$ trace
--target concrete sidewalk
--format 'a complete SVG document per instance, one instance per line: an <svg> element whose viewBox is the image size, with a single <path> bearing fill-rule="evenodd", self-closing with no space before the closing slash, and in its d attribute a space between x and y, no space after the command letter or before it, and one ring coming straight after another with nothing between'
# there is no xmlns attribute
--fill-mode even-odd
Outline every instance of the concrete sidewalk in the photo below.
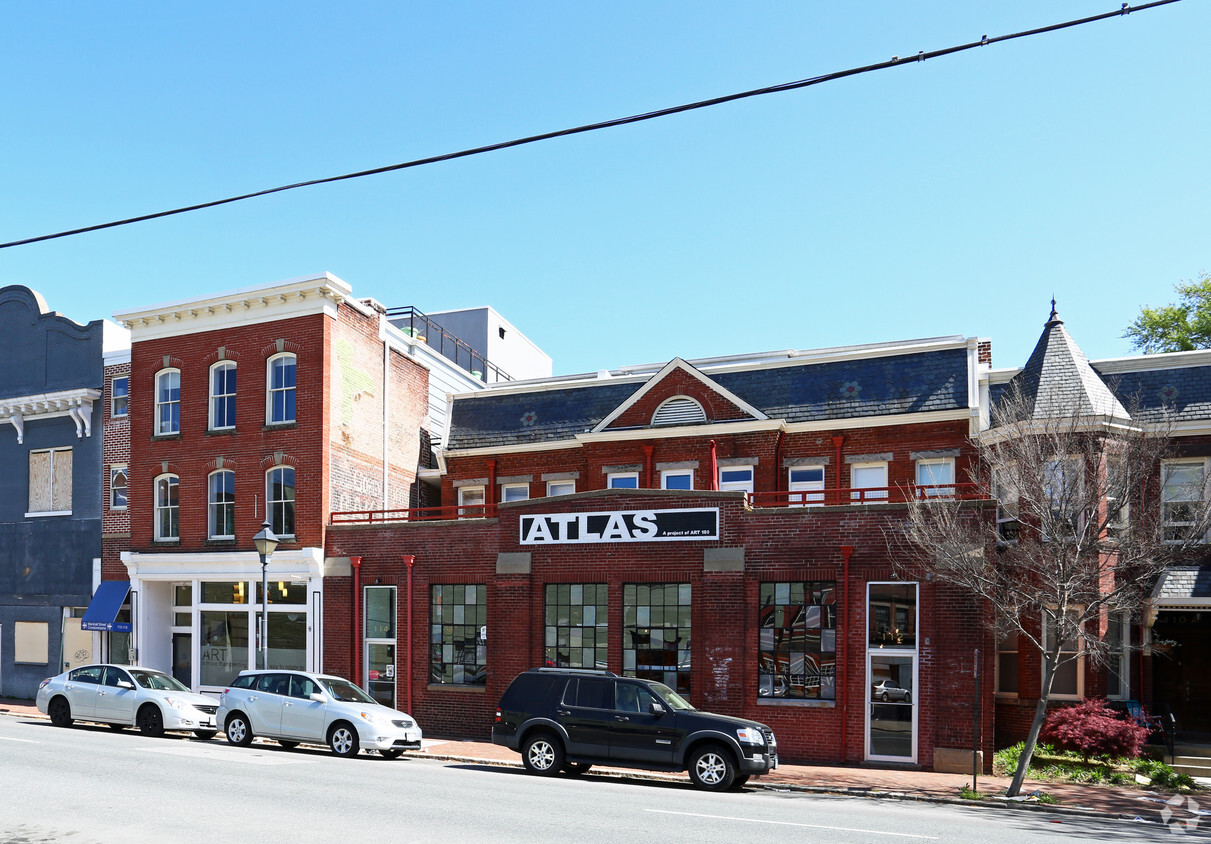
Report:
<svg viewBox="0 0 1211 844"><path fill-rule="evenodd" d="M990 798L982 801L961 800L960 788L971 785L971 775L948 774L905 768L794 764L784 764L766 776L750 779L747 788L796 791L877 798L956 803L976 807L997 807L1063 813L1070 812L1154 823L1184 823L1191 831L1198 826L1211 829L1211 791L1190 796L1135 788L1047 783L1029 781L1022 794L1040 790L1057 800L1056 804ZM420 755L442 760L495 766L522 767L519 754L490 742L427 738ZM47 720L31 701L0 699L0 715L28 719ZM602 775L687 782L685 774L665 774L625 769L593 768ZM981 776L978 781L979 791L987 795L1003 795L1010 782L1008 778Z"/></svg>

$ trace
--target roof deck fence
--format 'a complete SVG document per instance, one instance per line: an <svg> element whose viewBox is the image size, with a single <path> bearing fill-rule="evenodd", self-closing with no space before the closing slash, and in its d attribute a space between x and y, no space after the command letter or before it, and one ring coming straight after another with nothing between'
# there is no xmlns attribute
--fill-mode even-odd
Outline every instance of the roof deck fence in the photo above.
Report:
<svg viewBox="0 0 1211 844"><path fill-rule="evenodd" d="M914 485L890 487L757 492L745 494L747 504L753 508L806 508L827 506L870 504L901 504L914 499L926 500L935 499L983 500L989 498L982 486L976 483L955 483L940 485ZM478 504L474 505L447 505L434 507L332 512L329 524L369 524L491 518L497 515L497 504Z"/></svg>
<svg viewBox="0 0 1211 844"><path fill-rule="evenodd" d="M387 308L386 314L393 324L410 336L419 340L480 380L489 383L515 380L464 341L448 331L429 317L412 306Z"/></svg>

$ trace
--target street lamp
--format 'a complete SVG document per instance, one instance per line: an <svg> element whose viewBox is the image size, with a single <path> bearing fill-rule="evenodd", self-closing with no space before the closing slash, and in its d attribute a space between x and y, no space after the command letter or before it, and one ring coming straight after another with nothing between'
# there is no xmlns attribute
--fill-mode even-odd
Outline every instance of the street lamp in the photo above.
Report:
<svg viewBox="0 0 1211 844"><path fill-rule="evenodd" d="M262 610L258 632L260 643L260 668L268 669L267 626L268 595L267 566L272 554L278 544L278 539L272 530L270 522L267 518L262 524L261 529L254 537L253 541L259 555L262 568Z"/></svg>

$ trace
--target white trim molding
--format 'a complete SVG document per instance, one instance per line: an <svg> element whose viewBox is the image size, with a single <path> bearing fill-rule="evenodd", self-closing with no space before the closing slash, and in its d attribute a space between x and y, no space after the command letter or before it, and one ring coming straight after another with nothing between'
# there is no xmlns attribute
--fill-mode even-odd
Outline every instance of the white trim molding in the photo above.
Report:
<svg viewBox="0 0 1211 844"><path fill-rule="evenodd" d="M0 399L0 421L8 421L16 430L18 444L23 444L24 423L29 420L68 416L75 422L77 438L91 437L92 413L93 405L101 396L101 391L90 388L78 388L72 390L10 398Z"/></svg>

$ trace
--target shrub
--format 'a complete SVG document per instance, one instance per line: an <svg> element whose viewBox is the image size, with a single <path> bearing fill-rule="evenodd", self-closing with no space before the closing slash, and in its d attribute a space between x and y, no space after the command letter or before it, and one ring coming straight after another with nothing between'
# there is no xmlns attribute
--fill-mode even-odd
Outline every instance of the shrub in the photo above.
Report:
<svg viewBox="0 0 1211 844"><path fill-rule="evenodd" d="M1149 734L1148 729L1132 721L1123 720L1101 699L1090 699L1079 704L1055 710L1049 714L1039 738L1063 749L1079 753L1087 760L1092 756L1137 758Z"/></svg>

